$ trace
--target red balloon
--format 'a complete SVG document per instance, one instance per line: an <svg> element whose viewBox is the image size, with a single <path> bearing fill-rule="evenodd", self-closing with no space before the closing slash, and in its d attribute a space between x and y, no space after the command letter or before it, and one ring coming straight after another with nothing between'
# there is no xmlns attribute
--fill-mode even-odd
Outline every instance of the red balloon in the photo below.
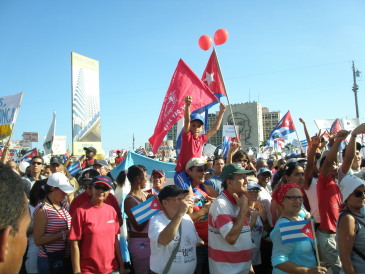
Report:
<svg viewBox="0 0 365 274"><path fill-rule="evenodd" d="M211 36L205 35L204 35L200 37L198 42L199 46L202 50L208 50L212 45L212 41L210 37Z"/></svg>
<svg viewBox="0 0 365 274"><path fill-rule="evenodd" d="M220 29L216 31L214 35L214 42L216 45L220 45L224 43L228 40L228 31L225 29Z"/></svg>

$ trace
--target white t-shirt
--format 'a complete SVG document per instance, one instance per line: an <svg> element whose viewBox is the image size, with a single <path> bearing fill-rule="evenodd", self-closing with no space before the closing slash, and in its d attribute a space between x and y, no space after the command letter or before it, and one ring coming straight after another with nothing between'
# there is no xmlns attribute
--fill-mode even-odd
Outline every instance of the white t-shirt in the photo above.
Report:
<svg viewBox="0 0 365 274"><path fill-rule="evenodd" d="M182 234L179 248L168 273L177 274L185 274L194 273L197 261L196 254L196 245L199 241L194 225L189 215L185 214L181 222L182 228L181 227ZM150 240L151 251L150 262L150 268L153 272L162 273L172 253L178 242L180 236L178 230L174 238L166 247L158 243L158 239L159 235L170 222L170 221L162 211L151 218L148 233Z"/></svg>
<svg viewBox="0 0 365 274"><path fill-rule="evenodd" d="M273 227L272 219L271 206L271 202L272 198L270 192L266 189L261 186L260 187L261 191L259 192L258 197L258 201L264 205L267 215L268 220L271 227Z"/></svg>
<svg viewBox="0 0 365 274"><path fill-rule="evenodd" d="M314 218L316 223L320 223L321 222L318 205L317 189L316 185L317 185L318 178L314 178L313 176L311 184L308 190L305 190L305 192L308 198L310 206L310 212L311 214Z"/></svg>

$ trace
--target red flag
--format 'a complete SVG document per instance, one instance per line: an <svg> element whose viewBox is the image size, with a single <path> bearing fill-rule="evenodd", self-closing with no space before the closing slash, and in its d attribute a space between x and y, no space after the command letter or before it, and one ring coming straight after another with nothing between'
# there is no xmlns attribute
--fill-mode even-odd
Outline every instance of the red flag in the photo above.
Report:
<svg viewBox="0 0 365 274"><path fill-rule="evenodd" d="M335 135L340 131L342 130L342 127L339 119L336 119L332 125L330 130L331 134Z"/></svg>
<svg viewBox="0 0 365 274"><path fill-rule="evenodd" d="M153 136L148 139L152 146L152 152L155 154L167 133L170 128L179 120L184 116L185 104L184 100L186 96L192 96L192 103L190 108L191 112L203 107L217 100L217 99L205 84L186 64L182 59L180 59L171 81L163 102L160 114L154 132Z"/></svg>
<svg viewBox="0 0 365 274"><path fill-rule="evenodd" d="M218 62L216 54L215 49L214 49L209 59L206 67L203 73L202 79L210 89L217 97L226 96L226 92L223 83L223 79L219 69Z"/></svg>

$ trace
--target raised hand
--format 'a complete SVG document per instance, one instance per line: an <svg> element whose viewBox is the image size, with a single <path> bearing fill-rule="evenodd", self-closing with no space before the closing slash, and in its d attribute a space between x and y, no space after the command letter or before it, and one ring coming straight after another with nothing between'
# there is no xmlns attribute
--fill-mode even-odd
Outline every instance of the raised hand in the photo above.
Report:
<svg viewBox="0 0 365 274"><path fill-rule="evenodd" d="M192 102L192 96L188 96L186 97L185 98L185 104L188 106L190 106Z"/></svg>

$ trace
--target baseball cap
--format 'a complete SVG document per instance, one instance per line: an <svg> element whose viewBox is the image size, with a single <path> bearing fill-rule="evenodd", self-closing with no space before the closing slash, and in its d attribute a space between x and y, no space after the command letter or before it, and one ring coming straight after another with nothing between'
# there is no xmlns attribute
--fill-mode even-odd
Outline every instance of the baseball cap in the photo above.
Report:
<svg viewBox="0 0 365 274"><path fill-rule="evenodd" d="M176 185L167 185L161 190L158 196L159 200L161 201L170 197L175 197L183 193L187 193L190 191L188 190L184 190L179 187Z"/></svg>
<svg viewBox="0 0 365 274"><path fill-rule="evenodd" d="M84 147L84 149L87 153L92 152L95 154L96 154L97 150L93 147Z"/></svg>
<svg viewBox="0 0 365 274"><path fill-rule="evenodd" d="M223 182L224 181L231 175L234 174L251 174L254 172L251 170L245 170L240 163L234 163L226 165L225 165L222 171L221 177Z"/></svg>
<svg viewBox="0 0 365 274"><path fill-rule="evenodd" d="M197 166L197 167L206 165L207 161L201 158L192 158L187 162L185 170L187 170L191 168L192 167Z"/></svg>
<svg viewBox="0 0 365 274"><path fill-rule="evenodd" d="M270 173L271 176L272 174L271 170L266 167L262 167L264 168L260 168L258 172L257 171L257 175L259 175L265 173Z"/></svg>
<svg viewBox="0 0 365 274"><path fill-rule="evenodd" d="M71 186L69 181L67 177L62 173L61 172L57 172L50 175L47 180L47 185L54 187L58 187L60 189L64 192L68 194L69 194L75 191L75 188Z"/></svg>
<svg viewBox="0 0 365 274"><path fill-rule="evenodd" d="M261 189L260 185L252 181L248 181L247 188L248 190L256 188Z"/></svg>
<svg viewBox="0 0 365 274"><path fill-rule="evenodd" d="M352 175L348 174L350 175L346 175L342 180L340 184L340 186L342 197L342 199L344 203L353 192L356 188L362 185L365 185L365 181L361 179L356 176L351 174Z"/></svg>
<svg viewBox="0 0 365 274"><path fill-rule="evenodd" d="M204 126L204 120L203 116L200 116L202 115L196 113L192 113L190 116L190 120L191 122L196 120L200 121Z"/></svg>
<svg viewBox="0 0 365 274"><path fill-rule="evenodd" d="M50 161L51 166L53 164L59 164L57 165L63 164L62 161L59 157L52 157Z"/></svg>
<svg viewBox="0 0 365 274"><path fill-rule="evenodd" d="M101 183L106 185L107 186L111 189L113 186L111 179L108 176L104 175L100 175L95 177L94 177L91 183L92 185L97 183Z"/></svg>
<svg viewBox="0 0 365 274"><path fill-rule="evenodd" d="M154 176L152 175L156 175L160 177L165 177L165 173L164 170L159 169L155 169L153 170L151 175Z"/></svg>

